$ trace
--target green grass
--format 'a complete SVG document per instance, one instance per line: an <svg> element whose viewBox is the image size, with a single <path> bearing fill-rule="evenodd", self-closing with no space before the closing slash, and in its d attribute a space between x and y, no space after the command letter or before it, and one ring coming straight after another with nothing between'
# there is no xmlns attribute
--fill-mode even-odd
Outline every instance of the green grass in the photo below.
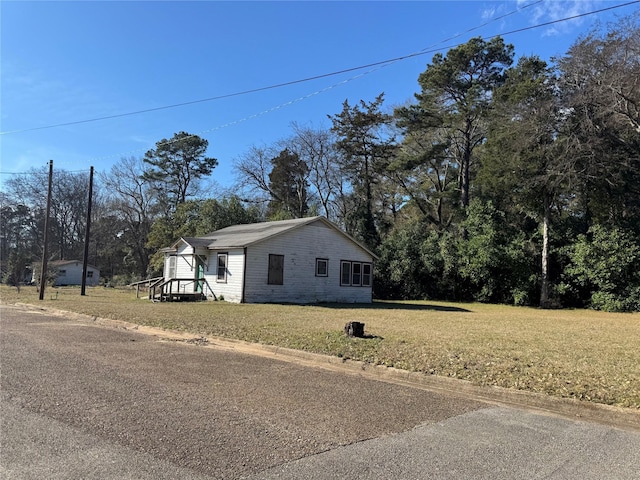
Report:
<svg viewBox="0 0 640 480"><path fill-rule="evenodd" d="M80 296L78 288L48 288L43 301L39 301L34 287L23 287L20 292L2 285L0 292L1 303L25 303L207 336L217 336L326 354L433 375L460 378L478 385L494 385L640 410L640 314L615 314L585 310L545 310L497 305L432 302L377 302L372 305L337 305L315 306L234 304L223 302L181 303L153 303L145 299L136 299L135 291L89 287L86 296ZM366 338L348 338L342 329L347 321L364 321Z"/></svg>

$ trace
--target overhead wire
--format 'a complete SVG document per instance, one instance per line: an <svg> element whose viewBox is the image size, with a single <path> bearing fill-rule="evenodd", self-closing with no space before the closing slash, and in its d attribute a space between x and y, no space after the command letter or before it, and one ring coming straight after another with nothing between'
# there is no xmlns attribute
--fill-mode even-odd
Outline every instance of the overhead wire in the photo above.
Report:
<svg viewBox="0 0 640 480"><path fill-rule="evenodd" d="M205 130L199 132L192 136L199 136L245 122L307 99L355 80L383 68L411 57L434 52L450 47L443 47L433 50L436 46L454 39L483 27L533 6L541 3L545 0L538 0L501 15L469 29L458 34L439 41L412 54L386 61L378 62L368 65L340 71L339 73L357 70L368 67L373 67L366 71L321 89L262 111L243 118L239 119ZM97 157L96 160L104 160L121 156L131 155L148 149L137 149L122 153L105 156ZM177 105L180 106L209 101L211 99L204 99ZM156 145L166 145L178 140L167 140L164 142L160 142ZM333 73L312 78L321 78L339 74ZM302 80L286 83L289 84L299 83L306 80ZM249 91L250 93L261 89L258 89ZM173 106L167 106L166 108L173 108ZM243 93L238 93L233 95L240 95ZM277 88L275 87L264 87L267 88Z"/></svg>
<svg viewBox="0 0 640 480"><path fill-rule="evenodd" d="M0 135L19 133L87 123L147 113L224 99L280 88L366 69L368 70L329 86L246 117L202 131L194 135L201 135L242 123L299 102L355 80L383 68L402 61L447 49L456 48L462 44L458 44L436 47L441 44L453 40L496 21L507 17L543 2L543 0L536 1L494 18L451 37L442 40L417 52L389 59L318 75L257 88L207 98L152 108L95 118L9 131L0 132ZM501 37L560 23L640 3L640 0L634 0L625 3L573 15L492 35L484 38ZM146 150L146 147L107 156L94 157L94 161L129 155ZM164 143L171 143L170 139Z"/></svg>
<svg viewBox="0 0 640 480"><path fill-rule="evenodd" d="M393 58L358 66L280 83L201 99L167 105L117 114L74 121L0 132L0 135L5 135L94 122L136 115L181 107L202 103L209 102L271 90L339 75L365 69L370 69L374 67L379 67L450 48L454 48L460 45L451 45L436 48L433 46L427 47L417 52ZM628 2L562 18L493 35L492 36L506 36L571 20L639 3L640 0L633 0ZM435 45L455 39L466 33L479 29L495 21L518 12L542 2L544 0L538 0L501 16L497 17L457 35L441 41Z"/></svg>

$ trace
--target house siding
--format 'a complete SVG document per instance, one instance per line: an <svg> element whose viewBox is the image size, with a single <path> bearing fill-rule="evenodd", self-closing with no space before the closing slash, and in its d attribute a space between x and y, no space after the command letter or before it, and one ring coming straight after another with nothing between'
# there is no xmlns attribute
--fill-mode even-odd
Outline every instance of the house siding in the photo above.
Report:
<svg viewBox="0 0 640 480"><path fill-rule="evenodd" d="M176 257L176 269L174 278L183 280L186 279L195 279L197 274L196 267L196 259L193 255L201 255L205 260L208 256L207 249L200 249L196 250L188 244L183 243L178 246ZM182 282L178 285L172 285L172 291L175 293L194 293L196 288L196 283L195 282ZM169 268L170 257L168 254L165 258L164 271L164 278L168 279L171 278L169 274L170 266ZM207 264L205 264L205 279L207 272Z"/></svg>
<svg viewBox="0 0 640 480"><path fill-rule="evenodd" d="M208 266L205 277L209 286L213 291L218 299L222 298L226 301L234 302L238 303L242 301L243 284L242 280L244 269L244 264L245 258L243 249L233 249L218 252L213 250L209 252ZM218 282L217 277L217 253L227 253L227 263L226 282Z"/></svg>
<svg viewBox="0 0 640 480"><path fill-rule="evenodd" d="M340 260L374 263L372 257L365 251L346 237L320 220L263 241L247 248L246 290L245 301L251 303L281 302L286 303L344 302L353 303L368 303L372 301L372 287L340 286ZM284 255L284 274L283 285L269 285L267 281L269 254ZM315 277L316 258L328 259L328 275L324 277Z"/></svg>
<svg viewBox="0 0 640 480"><path fill-rule="evenodd" d="M53 286L64 286L81 285L82 283L83 264L80 262L73 262L75 263L63 264L55 267L58 272ZM87 274L86 285L91 286L99 285L99 270L90 266L87 266ZM60 275L61 270L65 271L65 275ZM91 277L89 276L89 272L93 272Z"/></svg>

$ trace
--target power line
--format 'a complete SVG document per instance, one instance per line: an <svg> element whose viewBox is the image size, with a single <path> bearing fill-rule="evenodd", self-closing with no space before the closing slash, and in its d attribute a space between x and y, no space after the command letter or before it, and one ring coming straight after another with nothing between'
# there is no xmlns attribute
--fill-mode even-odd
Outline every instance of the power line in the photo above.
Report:
<svg viewBox="0 0 640 480"><path fill-rule="evenodd" d="M441 50L455 48L461 44L457 44L435 48L428 48L414 53L389 59L318 75L257 88L185 102L129 112L75 121L1 132L0 135L20 133L94 122L136 115L202 103L209 102L271 90L330 77L360 70L386 66L390 64L436 52ZM550 21L497 34L492 36L504 36L552 25L559 23L624 7L640 2L640 0L634 0L629 2L588 12ZM492 20L503 18L516 12L542 2L544 0L538 0L519 9ZM482 27L491 22L487 22L466 32L469 32ZM439 43L459 37L458 35Z"/></svg>
<svg viewBox="0 0 640 480"><path fill-rule="evenodd" d="M36 174L46 176L47 172L43 170L41 171L35 169L31 171L17 172L6 172L0 171L0 175L31 175ZM64 172L70 174L74 174L89 173L90 169L86 170L64 170Z"/></svg>

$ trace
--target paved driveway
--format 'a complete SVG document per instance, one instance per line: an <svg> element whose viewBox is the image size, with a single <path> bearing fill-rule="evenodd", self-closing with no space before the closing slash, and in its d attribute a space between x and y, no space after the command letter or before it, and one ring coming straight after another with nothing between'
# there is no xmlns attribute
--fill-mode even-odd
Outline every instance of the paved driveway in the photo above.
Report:
<svg viewBox="0 0 640 480"><path fill-rule="evenodd" d="M397 380L387 381L334 364L318 364L311 355L293 359L241 344L209 343L149 333L119 326L4 307L0 310L1 424L0 477L16 479L90 479L319 478L389 479L432 478L617 478L640 478L640 433L634 430L576 421L502 406L464 390L432 388Z"/></svg>

